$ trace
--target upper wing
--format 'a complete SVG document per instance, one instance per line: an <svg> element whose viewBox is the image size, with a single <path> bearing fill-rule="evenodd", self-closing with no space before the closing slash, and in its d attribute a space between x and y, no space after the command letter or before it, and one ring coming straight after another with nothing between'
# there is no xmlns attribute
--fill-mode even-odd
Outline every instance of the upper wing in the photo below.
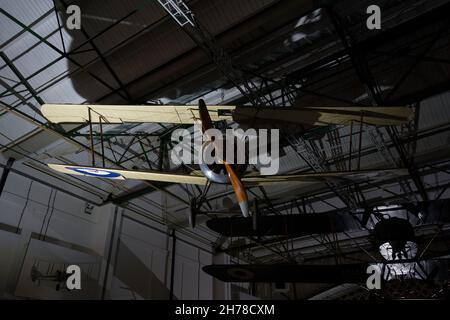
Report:
<svg viewBox="0 0 450 320"><path fill-rule="evenodd" d="M238 122L255 123L269 121L273 124L282 123L291 123L315 125L338 124L347 124L352 121L361 121L368 124L377 125L398 125L408 122L413 116L413 111L406 107L307 107L303 108L281 107L274 108L264 107L232 106L208 106L208 111L212 121L232 120ZM114 123L135 122L140 123L149 122L183 124L195 124L195 119L199 119L198 106L150 105L133 106L129 105L82 105L60 104L45 104L40 108L43 115L52 123L83 123L89 121L89 112L92 123L99 123L101 118L104 123Z"/></svg>
<svg viewBox="0 0 450 320"><path fill-rule="evenodd" d="M101 118L103 123L123 123L128 122L143 123L147 122L158 123L191 124L195 123L194 119L199 119L198 107L194 106L154 105L130 106L132 105L83 105L61 104L44 104L41 108L41 112L50 122L57 123L81 123L88 122L90 113L92 123L99 123ZM208 109L212 121L231 120L231 111L236 108L233 106L209 106Z"/></svg>
<svg viewBox="0 0 450 320"><path fill-rule="evenodd" d="M291 108L280 107L278 108L269 108L265 107L257 108L244 107L237 107L233 112L233 119L237 122L249 122L251 123L269 121L273 123L279 122L284 123L292 123L307 124L317 126L332 124L347 124L352 121L356 122L360 121L372 125L398 125L409 122L413 117L414 114L411 108L405 107L313 107Z"/></svg>
<svg viewBox="0 0 450 320"><path fill-rule="evenodd" d="M118 170L120 169L101 168L77 166L54 164L48 164L49 167L59 172L76 175L81 175L101 178L116 179L132 179L156 181L172 183L180 183L191 184L206 185L207 179L203 176L195 174L176 174L146 171Z"/></svg>
<svg viewBox="0 0 450 320"><path fill-rule="evenodd" d="M388 170L367 170L343 172L306 173L304 174L279 175L257 176L245 176L241 178L242 182L246 185L263 185L281 183L301 182L330 181L362 181L381 179L394 178L408 175L408 169L390 169Z"/></svg>

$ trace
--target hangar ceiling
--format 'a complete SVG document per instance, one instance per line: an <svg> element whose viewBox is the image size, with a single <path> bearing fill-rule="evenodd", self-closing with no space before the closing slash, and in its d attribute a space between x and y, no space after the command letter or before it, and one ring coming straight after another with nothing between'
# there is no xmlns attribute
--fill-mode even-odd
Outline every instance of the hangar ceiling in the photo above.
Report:
<svg viewBox="0 0 450 320"><path fill-rule="evenodd" d="M448 197L450 151L447 146L450 138L449 85L450 74L448 13L450 1L379 1L383 9L383 29L372 31L365 28L367 1L221 0L193 0L186 2L205 29L214 36L214 46L221 48L230 56L235 67L244 71L247 78L259 85L259 93L265 102L278 106L348 106L407 105L415 110L415 119L401 127L375 128L367 125L331 126L307 140L284 132L280 173L288 173L406 167L410 173L407 178L354 185L334 185L319 183L295 183L281 187L250 188L251 200L257 199L262 214L314 213L340 209L356 209L396 203L412 203ZM63 189L69 184L81 190L78 196L96 205L112 202L136 211L150 219L157 220L243 260L272 262L300 256L310 261L335 257L336 249L330 243L338 243L342 249L348 244L348 256L367 257L370 250L370 224L362 228L349 219L347 232L332 239L305 237L291 241L292 250L286 250L286 240L269 238L264 240L223 238L202 225L208 216L199 216L199 227L190 230L188 223L189 200L202 192L194 187L135 181L102 181L56 174L44 165L49 162L89 165L91 160L88 126L53 126L38 111L42 103L151 104L196 104L201 97L209 104L253 104L221 71L218 61L213 61L189 33L168 15L157 1L109 1L107 6L98 1L13 1L1 0L0 77L0 149L5 157L14 157L21 167L32 171L35 178ZM168 164L168 153L172 147L169 134L177 127L163 123L157 124L104 125L106 164L120 168L161 170L171 172L182 172L183 168ZM233 191L229 187L211 186L204 212L236 211L237 205L228 203ZM73 3L79 5L82 11L82 30L69 30L62 21L67 18L65 8ZM432 244L438 247L448 240L447 230L442 227L440 235ZM94 147L97 163L101 162L101 143L97 136ZM432 237L436 229L423 227L424 237Z"/></svg>

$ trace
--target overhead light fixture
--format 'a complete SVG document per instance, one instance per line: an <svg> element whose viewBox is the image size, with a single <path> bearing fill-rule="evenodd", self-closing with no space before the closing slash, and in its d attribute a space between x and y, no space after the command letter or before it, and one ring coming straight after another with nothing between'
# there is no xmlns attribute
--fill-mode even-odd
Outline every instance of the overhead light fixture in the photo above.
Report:
<svg viewBox="0 0 450 320"><path fill-rule="evenodd" d="M387 261L400 260L407 260L411 259L415 257L417 253L417 245L416 243L411 241L407 241L404 246L404 250L397 250L392 246L390 242L386 242L380 245L379 248L380 253Z"/></svg>
<svg viewBox="0 0 450 320"><path fill-rule="evenodd" d="M374 232L375 238L379 247L379 252L387 262L399 261L401 263L389 263L387 271L386 280L397 278L411 277L415 278L415 263L405 262L403 261L413 259L417 256L418 247L415 241L414 229L408 220L395 217L381 220L375 225Z"/></svg>
<svg viewBox="0 0 450 320"><path fill-rule="evenodd" d="M417 246L415 239L414 231L412 226L408 220L395 217L384 219L380 221L375 225L374 232L375 237L379 246L380 254L388 261L413 259L417 253Z"/></svg>

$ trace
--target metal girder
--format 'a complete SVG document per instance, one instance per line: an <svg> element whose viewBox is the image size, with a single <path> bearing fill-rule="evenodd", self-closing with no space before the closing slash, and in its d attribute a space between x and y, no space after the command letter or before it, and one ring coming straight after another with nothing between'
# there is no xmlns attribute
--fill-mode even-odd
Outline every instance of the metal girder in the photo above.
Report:
<svg viewBox="0 0 450 320"><path fill-rule="evenodd" d="M66 55L67 53L65 45L64 38L62 32L62 27L60 19L58 13L57 9L56 0L52 0L53 4L54 10L56 17L58 25L58 29L62 46L63 46L63 51Z"/></svg>
<svg viewBox="0 0 450 320"><path fill-rule="evenodd" d="M391 98L404 83L417 66L429 52L433 48L436 43L442 36L444 32L448 31L449 26L449 22L447 21L434 36L429 42L421 54L415 58L413 62L405 73L401 75L400 79L396 82L394 86L383 99L385 101L390 102Z"/></svg>
<svg viewBox="0 0 450 320"><path fill-rule="evenodd" d="M35 125L44 130L47 130L52 132L72 143L79 146L84 150L92 152L93 157L97 156L103 158L107 161L121 168L125 168L112 160L105 157L101 154L97 152L92 148L89 147L67 135L63 130L59 129L59 127L52 124L44 123L41 122L24 112L18 109L3 102L1 102L4 107L9 111L14 113L29 122ZM167 194L172 197L176 199L182 203L189 204L185 200L174 194L162 188L155 186L155 184L145 181L144 183L154 188L154 190L160 191ZM24 80L24 86L32 88L25 78ZM9 66L8 61L13 66L10 60L4 60ZM16 71L20 74L18 70Z"/></svg>
<svg viewBox="0 0 450 320"><path fill-rule="evenodd" d="M102 54L98 49L93 41L97 37L111 28L120 23L120 21L125 19L136 12L135 10L118 21L116 21L110 26L101 31L100 33L93 37L89 37L89 35L84 30L81 30L86 37L86 41L73 50L74 51L85 44L89 43L95 50L98 55L99 59L104 63L108 70L119 85L120 87L127 96L129 101L131 102L131 98L120 80L117 75L108 63ZM23 28L24 32L31 32L34 36L38 37L40 41L45 43L50 46L53 50L57 51L60 55L56 60L50 63L39 70L39 72L44 70L63 58L66 58L82 69L86 67L76 63L69 55L65 49L64 41L61 34L61 39L63 46L63 52L54 46L53 46L46 41L46 38L41 37L36 33L32 32L31 28L28 28L18 20L13 18L12 16L7 13L2 11L2 13L11 19L18 24ZM31 92L33 97L41 104L44 102L40 99L32 87L27 87L28 91ZM56 4L54 9L58 21L59 29L61 33L61 25L59 23L59 19ZM24 77L20 78L21 82L27 85L28 83ZM67 6L63 0L60 1L65 7ZM86 126L85 124L76 129L78 130ZM98 80L95 75L93 75L89 72L93 78ZM27 78L29 79L37 73L34 73ZM14 67L12 61L9 61L13 69ZM92 142L92 127L91 130L91 135L90 137ZM40 113L39 109L35 109L36 112ZM102 145L102 151L103 149L103 143ZM90 147L93 149L93 146ZM19 85L19 83L15 85ZM59 131L63 132L62 130Z"/></svg>
<svg viewBox="0 0 450 320"><path fill-rule="evenodd" d="M97 46L86 31L81 25L80 27L80 31L85 37L96 53L111 75L119 86L122 91L125 95L129 104L133 103L133 99L128 91L125 87L123 83L118 76ZM64 0L59 0L63 5L64 9L67 9L68 5L67 4ZM55 8L56 10L56 6L55 4ZM58 21L59 23L59 18ZM62 40L62 35L61 38Z"/></svg>
<svg viewBox="0 0 450 320"><path fill-rule="evenodd" d="M26 77L27 82L29 80L38 74L46 70L67 56L76 54L80 53L79 49L102 35L121 23L137 12L137 10L133 10L133 11L129 13L115 21L110 25L106 27L100 31L95 35L84 41L68 52L64 55L59 56L54 60ZM149 25L132 36L121 42L107 51L109 52L115 49L130 40L135 36L143 32L153 25ZM32 27L42 19L40 18L34 22L26 27L28 27L27 29L23 29L17 34L20 35L28 31L28 29ZM83 68L78 69L67 74L62 78L55 80L60 81L65 78L78 71ZM87 64L82 67L86 67L85 68L89 65L97 61L101 57L97 57L97 58L91 61ZM13 61L18 59L28 51L24 51L24 52L18 55ZM52 9L41 17L45 17L53 12L53 9ZM1 98L5 92L0 93ZM19 85L20 84L16 84L13 89ZM36 46L37 45L41 42L37 42ZM8 41L4 45L10 42ZM15 37L10 40L12 41ZM49 38L45 37L44 39ZM52 34L48 35L51 36ZM114 91L113 92L118 93Z"/></svg>
<svg viewBox="0 0 450 320"><path fill-rule="evenodd" d="M183 29L199 47L203 49L214 62L216 66L219 70L241 93L245 97L254 105L271 105L260 93L260 87L262 84L255 83L247 74L235 66L231 58L223 49L216 45L214 37L198 20L194 14L189 8L183 0L157 0L161 5Z"/></svg>
<svg viewBox="0 0 450 320"><path fill-rule="evenodd" d="M25 87L31 94L36 100L39 104L43 104L44 102L42 99L23 76L8 57L3 51L0 51L0 57L5 61L6 65L10 68L20 81L18 84L21 84L25 86ZM42 115L39 108L33 107L31 105L27 105L31 108L36 112L41 115Z"/></svg>
<svg viewBox="0 0 450 320"><path fill-rule="evenodd" d="M371 206L387 202L391 202L395 200L400 200L404 202L409 202L409 199L405 198L403 194L398 194L381 187L386 184L396 183L398 179L391 179L378 183L364 183L359 186L362 192L370 189L377 188L391 194L392 196L381 199L367 199L366 204ZM297 200L293 199L285 202L279 202L274 204L274 208L279 211L284 211L293 208L297 207ZM319 201L323 201L327 199L331 199L336 196L330 192L322 190L316 191L306 195L307 197L311 198L323 196ZM443 186L435 186L427 188L426 191L429 192L439 191L446 190L447 184ZM425 176L437 171L437 169L432 169L421 172L421 176ZM342 207L341 210L346 210L346 207ZM414 191L412 192L416 193L419 191Z"/></svg>
<svg viewBox="0 0 450 320"><path fill-rule="evenodd" d="M43 104L44 102L38 95L38 93L32 87L27 80L19 71L15 66L12 61L8 58L4 52L0 52L0 56L16 75L19 78L20 82L19 84L23 84L31 94L35 98L38 103ZM90 126L90 131L89 136L91 144L90 150L92 154L92 163L95 167L95 154L93 140L93 132L91 124ZM54 129L58 131L58 133L62 134L73 141L75 141L68 135L62 129L59 125L50 124L48 129L54 130ZM104 150L101 155L104 165ZM40 114L40 110L36 108L33 110ZM79 129L85 126L85 125L84 125L76 129L80 130ZM16 109L14 106L12 109ZM25 113L21 114L25 116ZM45 125L44 123L39 125ZM102 151L103 149L103 145L102 143Z"/></svg>
<svg viewBox="0 0 450 320"><path fill-rule="evenodd" d="M248 73L234 65L231 57L221 48L215 43L215 39L201 23L196 19L195 15L182 0L173 1L171 0L157 0L163 7L175 20L197 45L205 51L219 70L241 93L249 102L256 106L260 106L264 105L271 106L276 106L275 102L271 95L272 89L268 86L275 84L277 88L284 92L288 100L293 104L291 94L298 90L288 90L281 84L277 81L253 74L250 77ZM312 161L306 162L315 171L320 169L315 165L317 156L309 150L304 148L301 152L296 152L302 157L307 156ZM348 205L356 207L356 205L349 194L345 195L335 193ZM334 190L335 186L329 182L329 187ZM301 145L306 143L300 136ZM253 79L259 79L259 84L253 81ZM178 18L183 18L180 22ZM269 99L265 96L269 94ZM319 170L323 171L323 168Z"/></svg>
<svg viewBox="0 0 450 320"><path fill-rule="evenodd" d="M364 52L355 41L343 21L333 9L332 7L328 7L328 12L335 29L339 36L343 45L350 57L354 68L358 77L365 88L368 95L371 99L373 105L375 106L384 104L385 100L377 83L373 76L371 71L367 63ZM424 201L428 200L428 196L426 193L422 182L418 176L413 162L406 157L403 147L399 140L394 128L386 127L386 130L393 143L396 150L404 167L408 169L410 175L419 191L421 196ZM408 186L404 192L408 193L410 188Z"/></svg>
<svg viewBox="0 0 450 320"><path fill-rule="evenodd" d="M8 18L24 29L52 49L58 53L62 57L60 58L65 58L78 67L82 69L88 73L93 78L106 87L110 90L114 90L114 88L102 79L86 69L85 67L72 58L67 54L62 51L54 45L38 34L33 30L20 21L10 14L3 9L0 8L0 13ZM122 97L125 99L126 101L126 97Z"/></svg>
<svg viewBox="0 0 450 320"><path fill-rule="evenodd" d="M8 176L12 166L15 160L14 158L9 158L5 166L3 166L3 171L0 180L0 197L2 193Z"/></svg>
<svg viewBox="0 0 450 320"><path fill-rule="evenodd" d="M323 162L313 150L309 147L307 143L303 138L293 137L287 136L288 142L295 152L304 160L306 164L310 166L313 171L317 172L321 172L325 171L329 169L329 165ZM340 184L331 182L326 182L327 187L347 206L353 208L359 207L352 197L346 190L342 190L338 191Z"/></svg>
<svg viewBox="0 0 450 320"><path fill-rule="evenodd" d="M203 74L213 66L214 66L214 63L197 68L192 73L191 71L188 75L184 75L176 80L165 83L164 86L158 89L148 92L141 96L137 98L138 102L146 101L146 96L155 96L159 94L160 90L164 90L164 88L172 87L181 85L176 81L179 81L190 76L194 73L198 72ZM278 3L272 5L250 19L257 19L261 16L265 15L269 15L272 11L281 5ZM134 84L140 80L149 76L154 70L145 73L127 84L128 85ZM195 52L196 48L194 48L176 57L175 61L182 59L187 55ZM268 34L256 40L252 41L252 44L263 42L269 38L271 34ZM246 73L254 77L264 79L263 75L256 75L252 74L249 70L245 70L245 74ZM280 29L292 24L297 21L297 16L296 18L283 25ZM240 22L239 24L233 27L232 29L241 28L248 22ZM99 100L106 99L117 91L113 91L100 98ZM239 104L243 104L249 101L241 102L237 100L233 99L230 103ZM239 54L240 50L236 50L235 52L229 54L234 56ZM165 64L158 68L163 68L173 61ZM212 89L209 91L213 91L218 89L221 87L217 87ZM224 35L227 31L225 31L219 35ZM279 31L279 29L272 31L275 32ZM170 16L165 16L170 18Z"/></svg>

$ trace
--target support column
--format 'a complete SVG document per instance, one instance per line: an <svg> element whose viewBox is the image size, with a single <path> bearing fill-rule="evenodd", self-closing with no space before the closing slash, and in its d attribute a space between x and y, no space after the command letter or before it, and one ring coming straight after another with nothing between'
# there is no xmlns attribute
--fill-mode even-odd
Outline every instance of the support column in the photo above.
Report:
<svg viewBox="0 0 450 320"><path fill-rule="evenodd" d="M123 215L123 209L121 209L117 206L112 207L113 216L111 220L107 239L110 239L106 243L104 260L103 261L103 266L102 270L104 270L102 277L99 279L103 279L102 286L101 299L103 300L107 298L107 291L111 289L111 286L113 278L116 258L118 253L118 249L120 241L120 235L122 227Z"/></svg>
<svg viewBox="0 0 450 320"><path fill-rule="evenodd" d="M176 240L175 229L173 229L171 234L172 242L171 261L170 288L170 295L169 300L174 300L174 292L173 294L174 286L175 264L176 244Z"/></svg>
<svg viewBox="0 0 450 320"><path fill-rule="evenodd" d="M13 157L9 158L3 170L2 175L0 181L0 197L6 183L7 178L11 168L15 160Z"/></svg>

